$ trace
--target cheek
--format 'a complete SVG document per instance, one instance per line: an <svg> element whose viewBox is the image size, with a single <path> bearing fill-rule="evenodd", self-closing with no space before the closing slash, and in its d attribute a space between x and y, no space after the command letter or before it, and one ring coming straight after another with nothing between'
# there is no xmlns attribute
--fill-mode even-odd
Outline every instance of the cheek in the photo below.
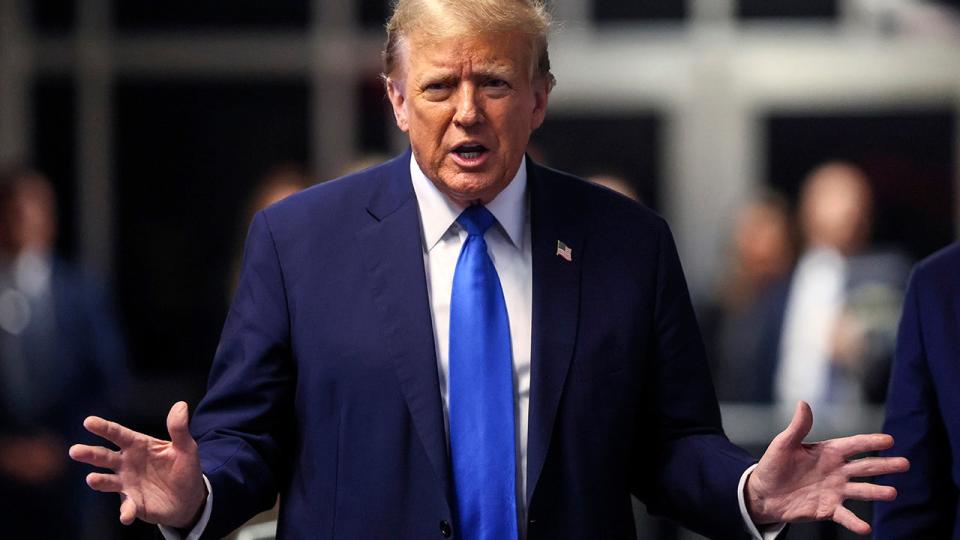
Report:
<svg viewBox="0 0 960 540"><path fill-rule="evenodd" d="M524 139L529 138L530 133L542 122L542 117L538 120L536 113L534 111L534 104L532 100L522 100L505 109L500 115L502 118L502 125L505 127L504 131L507 132L512 139Z"/></svg>
<svg viewBox="0 0 960 540"><path fill-rule="evenodd" d="M441 141L446 130L449 124L448 118L450 115L440 107L432 107L428 108L419 108L414 111L414 116L419 138L423 140L432 140L437 142Z"/></svg>
<svg viewBox="0 0 960 540"><path fill-rule="evenodd" d="M512 114L507 116L502 124L503 126L501 137L511 142L510 148L518 147L520 152L524 151L522 143L526 142L529 138L531 131L531 119L528 114L525 116L518 111Z"/></svg>

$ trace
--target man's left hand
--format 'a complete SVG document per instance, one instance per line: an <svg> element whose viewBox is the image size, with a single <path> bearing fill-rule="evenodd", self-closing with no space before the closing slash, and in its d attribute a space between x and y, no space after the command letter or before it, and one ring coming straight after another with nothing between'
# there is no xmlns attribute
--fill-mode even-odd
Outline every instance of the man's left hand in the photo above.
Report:
<svg viewBox="0 0 960 540"><path fill-rule="evenodd" d="M813 417L809 404L800 401L790 425L774 439L749 477L745 487L745 498L751 518L759 525L774 523L831 520L858 534L870 534L871 526L842 505L845 499L890 501L896 497L896 488L857 481L851 479L908 471L910 465L906 458L899 457L868 457L850 460L852 456L887 449L893 446L893 437L885 434L864 434L813 443L802 443L812 428Z"/></svg>

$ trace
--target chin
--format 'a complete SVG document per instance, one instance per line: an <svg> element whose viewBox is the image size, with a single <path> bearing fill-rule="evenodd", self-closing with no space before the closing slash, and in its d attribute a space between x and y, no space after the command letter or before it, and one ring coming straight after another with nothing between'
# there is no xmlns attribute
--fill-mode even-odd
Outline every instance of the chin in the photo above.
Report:
<svg viewBox="0 0 960 540"><path fill-rule="evenodd" d="M487 195L499 192L495 188L495 183L483 178L469 178L473 175L467 175L461 173L452 179L441 179L438 187L447 195L457 201L467 203L482 199Z"/></svg>

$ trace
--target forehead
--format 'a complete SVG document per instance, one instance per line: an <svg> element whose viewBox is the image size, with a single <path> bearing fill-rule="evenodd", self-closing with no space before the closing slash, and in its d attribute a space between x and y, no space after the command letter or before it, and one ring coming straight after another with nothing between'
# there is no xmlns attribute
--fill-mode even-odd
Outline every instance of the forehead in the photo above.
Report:
<svg viewBox="0 0 960 540"><path fill-rule="evenodd" d="M466 63L475 68L506 70L516 70L532 68L532 52L529 41L524 35L518 32L470 33L453 33L441 36L430 35L423 32L416 32L402 42L402 65L414 71L451 69L462 69Z"/></svg>

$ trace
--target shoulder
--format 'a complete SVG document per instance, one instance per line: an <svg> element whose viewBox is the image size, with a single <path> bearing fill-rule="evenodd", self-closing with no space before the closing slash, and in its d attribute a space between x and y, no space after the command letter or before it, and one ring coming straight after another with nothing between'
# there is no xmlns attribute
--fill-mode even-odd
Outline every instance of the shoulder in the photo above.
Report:
<svg viewBox="0 0 960 540"><path fill-rule="evenodd" d="M530 169L533 189L545 191L541 199L563 211L589 222L590 228L595 230L600 229L610 232L621 231L635 235L639 230L669 235L669 227L665 219L656 212L648 207L607 188L570 174L537 164L531 164Z"/></svg>
<svg viewBox="0 0 960 540"><path fill-rule="evenodd" d="M960 243L955 243L936 252L917 264L914 271L917 276L943 275L947 274L956 275L960 272Z"/></svg>
<svg viewBox="0 0 960 540"><path fill-rule="evenodd" d="M346 206L351 207L366 204L374 194L386 184L397 181L397 174L409 175L407 171L409 154L404 154L390 160L361 171L330 180L324 181L292 195L268 208L267 213L273 215L293 214L326 210L330 211Z"/></svg>
<svg viewBox="0 0 960 540"><path fill-rule="evenodd" d="M918 300L921 304L936 303L945 298L950 298L960 294L960 243L954 243L919 262L914 268L910 280L910 290L918 296Z"/></svg>
<svg viewBox="0 0 960 540"><path fill-rule="evenodd" d="M344 231L361 227L368 223L369 215L367 209L373 201L387 199L400 202L413 195L409 180L409 152L365 170L314 185L266 208L260 214L271 231L276 234L287 232L301 235L306 231Z"/></svg>

